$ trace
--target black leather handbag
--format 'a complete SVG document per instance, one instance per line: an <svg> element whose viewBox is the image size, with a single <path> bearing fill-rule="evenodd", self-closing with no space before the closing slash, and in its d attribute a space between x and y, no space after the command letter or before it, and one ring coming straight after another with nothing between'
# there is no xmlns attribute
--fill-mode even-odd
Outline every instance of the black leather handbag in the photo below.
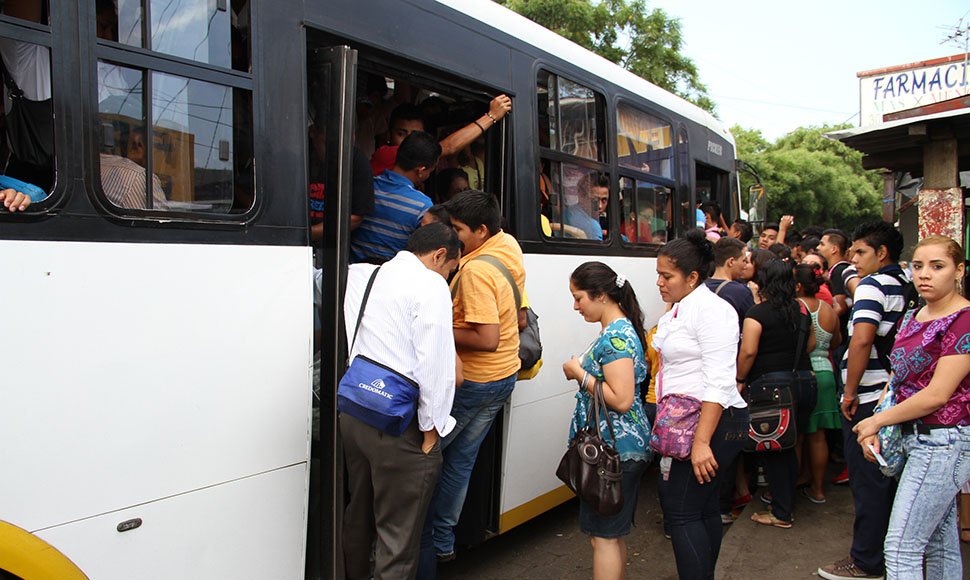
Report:
<svg viewBox="0 0 970 580"><path fill-rule="evenodd" d="M799 326L794 365L792 372L785 371L766 373L747 386L743 395L749 407L750 419L748 436L742 444L745 452L762 452L788 450L796 445L798 434L798 424L803 423L814 408L817 397L817 385L813 373L798 370L799 363L803 354L809 331L804 324Z"/></svg>
<svg viewBox="0 0 970 580"><path fill-rule="evenodd" d="M601 383L597 381L595 386L593 399L588 413L585 427L576 432L559 464L556 474L573 492L602 516L611 516L619 512L623 505L621 460L618 451L602 438L599 426L599 418L605 415L611 438L615 443L615 436L612 424L607 411Z"/></svg>

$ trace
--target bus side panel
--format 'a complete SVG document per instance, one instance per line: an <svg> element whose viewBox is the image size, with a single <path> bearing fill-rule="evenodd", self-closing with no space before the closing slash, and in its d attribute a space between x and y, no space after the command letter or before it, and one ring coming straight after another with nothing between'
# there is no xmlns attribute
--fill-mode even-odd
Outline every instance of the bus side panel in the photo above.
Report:
<svg viewBox="0 0 970 580"><path fill-rule="evenodd" d="M538 314L543 348L543 367L534 379L517 383L513 396L503 452L503 481L500 512L505 516L520 507L513 519L517 524L536 515L556 503L548 501L548 495L563 486L554 473L566 448L569 426L575 404L574 395L578 388L576 381L566 381L562 373L562 364L573 356L582 356L601 331L599 324L587 323L573 308L573 299L568 289L569 276L576 267L587 261L602 261L619 273L624 274L632 284L644 313L646 330L652 327L665 310L656 288L656 259L591 256L562 256L527 253L525 260L527 274L526 284L531 306ZM535 509L526 505L535 500Z"/></svg>
<svg viewBox="0 0 970 580"><path fill-rule="evenodd" d="M3 367L0 440L19 443L0 447L4 476L0 481L0 497L18 499L0 504L0 519L33 531L307 461L310 404L311 256L309 248L82 243L0 242L0 272L7 273L3 291L8 300L1 327L20 331L0 333L0 363ZM302 494L291 499L303 504Z"/></svg>
<svg viewBox="0 0 970 580"><path fill-rule="evenodd" d="M47 530L36 534L63 552L91 578L111 580L116 579L168 580L177 578L292 579L303 578L303 503L305 469L302 464ZM143 520L140 527L124 532L117 532L118 524L135 518Z"/></svg>

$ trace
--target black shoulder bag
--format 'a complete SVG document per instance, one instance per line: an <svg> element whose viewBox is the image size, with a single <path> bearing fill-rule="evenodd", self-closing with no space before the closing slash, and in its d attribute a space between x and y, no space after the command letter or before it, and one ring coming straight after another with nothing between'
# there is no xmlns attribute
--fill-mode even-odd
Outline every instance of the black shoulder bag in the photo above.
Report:
<svg viewBox="0 0 970 580"><path fill-rule="evenodd" d="M0 71L12 103L9 111L6 111L6 120L9 143L13 158L21 162L35 166L46 167L52 166L54 149L53 136L53 119L52 100L35 101L26 98L20 87L16 83L0 57Z"/></svg>
<svg viewBox="0 0 970 580"><path fill-rule="evenodd" d="M817 384L813 373L809 371L799 371L799 363L803 355L809 332L806 323L799 324L794 365L791 372L782 371L766 373L748 385L744 394L749 407L750 419L748 436L744 441L744 452L782 451L794 447L797 441L798 431L797 423L804 421L814 408L817 397ZM805 320L810 324L810 315Z"/></svg>

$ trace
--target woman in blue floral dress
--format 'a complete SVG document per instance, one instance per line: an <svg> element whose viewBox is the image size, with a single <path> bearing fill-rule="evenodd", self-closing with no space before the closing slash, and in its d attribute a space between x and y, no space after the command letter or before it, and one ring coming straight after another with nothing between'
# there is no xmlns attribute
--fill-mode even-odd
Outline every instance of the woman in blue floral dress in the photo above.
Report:
<svg viewBox="0 0 970 580"><path fill-rule="evenodd" d="M562 366L567 380L576 380L580 387L569 435L571 440L578 429L584 428L596 382L602 385L608 413L616 437L614 445L620 456L623 474L622 480L623 506L617 515L603 517L583 501L580 505L580 528L592 539L594 580L620 579L624 577L627 555L623 537L629 534L636 506L640 478L650 458L649 441L650 428L642 405L639 386L648 376L643 347L643 318L632 284L601 262L586 262L576 269L571 276L569 287L574 299L574 307L587 322L601 324L601 334L581 357L573 357ZM609 439L606 423L602 419L601 432Z"/></svg>

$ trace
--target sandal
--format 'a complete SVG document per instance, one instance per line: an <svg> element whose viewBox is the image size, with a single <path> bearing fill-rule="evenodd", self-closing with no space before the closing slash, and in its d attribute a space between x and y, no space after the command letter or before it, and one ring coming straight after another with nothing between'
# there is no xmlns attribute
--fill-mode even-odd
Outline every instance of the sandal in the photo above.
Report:
<svg viewBox="0 0 970 580"><path fill-rule="evenodd" d="M783 529L790 529L792 526L792 522L779 519L769 512L757 512L751 515L751 520L759 524L769 526L777 527Z"/></svg>
<svg viewBox="0 0 970 580"><path fill-rule="evenodd" d="M808 487L803 487L805 488L801 488L801 495L807 499L811 502L815 504L825 504L827 500L824 496L820 498L813 495Z"/></svg>

